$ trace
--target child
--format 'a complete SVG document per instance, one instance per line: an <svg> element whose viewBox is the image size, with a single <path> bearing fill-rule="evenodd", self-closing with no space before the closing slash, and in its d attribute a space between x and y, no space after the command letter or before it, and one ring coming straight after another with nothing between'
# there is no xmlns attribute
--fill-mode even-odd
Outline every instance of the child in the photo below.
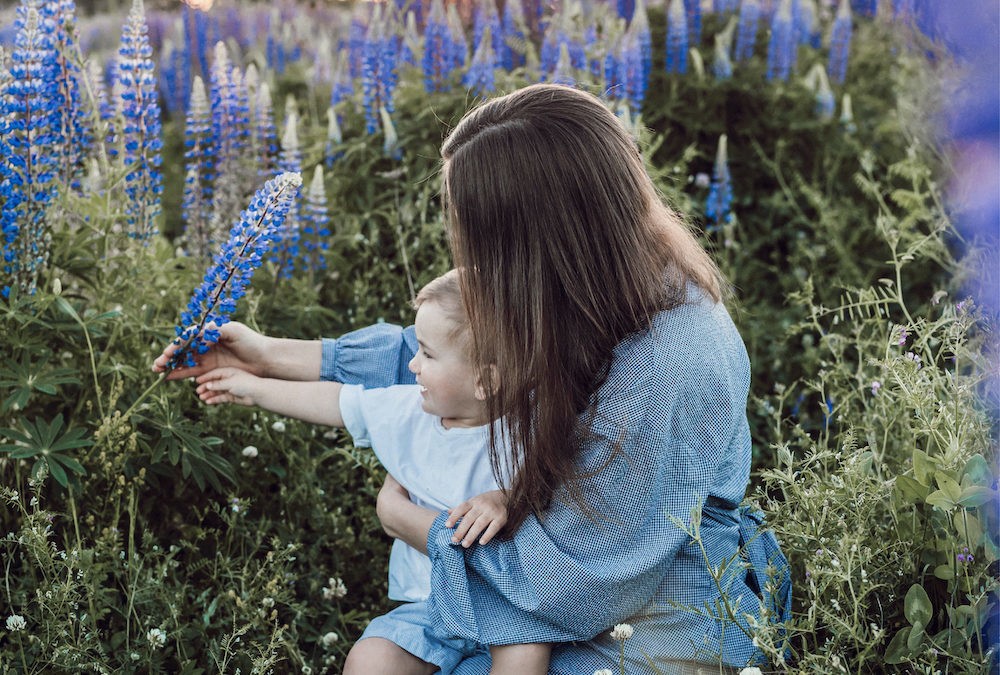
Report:
<svg viewBox="0 0 1000 675"><path fill-rule="evenodd" d="M489 421L486 410L486 396L471 362L469 323L462 304L457 270L453 270L427 284L417 295L415 327L419 349L409 364L418 384L367 390L358 385L344 385L334 382L302 382L260 378L237 368L218 368L197 377L199 397L208 404L233 403L252 405L310 422L347 428L358 446L371 447L389 474L404 486L413 502L436 510L450 510L450 524L461 519L452 540L468 548L476 541L486 545L507 522L505 500L495 480L488 455ZM389 572L389 598L407 603L372 621L360 639L383 639L385 672L403 673L450 672L461 657L475 651L475 644L458 638L434 642L425 602L429 595L431 564L427 556L397 538L392 545ZM492 673L544 674L548 667L550 646L543 644L491 646Z"/></svg>

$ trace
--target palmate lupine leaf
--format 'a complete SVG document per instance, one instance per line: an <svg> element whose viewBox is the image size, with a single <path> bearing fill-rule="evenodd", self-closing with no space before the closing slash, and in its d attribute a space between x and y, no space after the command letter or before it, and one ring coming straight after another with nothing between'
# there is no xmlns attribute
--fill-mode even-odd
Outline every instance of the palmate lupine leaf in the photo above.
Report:
<svg viewBox="0 0 1000 675"><path fill-rule="evenodd" d="M75 459L66 454L67 451L91 446L94 442L86 437L86 430L78 428L67 428L63 434L64 418L59 414L50 422L40 419L21 421L23 429L0 428L0 435L13 443L0 444L0 452L9 454L11 459L25 459L36 458L32 471L32 477L37 478L44 467L60 485L67 488L69 479L67 470L77 475L86 475L86 469Z"/></svg>
<svg viewBox="0 0 1000 675"><path fill-rule="evenodd" d="M80 384L79 379L75 377L76 370L65 368L46 369L47 359L37 362L31 362L25 353L20 363L8 362L4 365L3 375L0 379L0 390L6 390L10 392L0 405L0 413L12 410L21 410L25 408L33 392L38 392L52 396L57 393L57 386L65 384Z"/></svg>

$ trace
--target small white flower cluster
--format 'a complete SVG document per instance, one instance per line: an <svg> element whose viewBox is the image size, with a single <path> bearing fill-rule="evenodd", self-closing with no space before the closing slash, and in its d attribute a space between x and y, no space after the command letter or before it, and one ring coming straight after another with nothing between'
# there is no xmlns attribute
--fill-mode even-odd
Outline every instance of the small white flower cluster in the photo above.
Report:
<svg viewBox="0 0 1000 675"><path fill-rule="evenodd" d="M324 634L320 640L322 645L324 649L331 649L339 640L339 635L335 632L331 631Z"/></svg>
<svg viewBox="0 0 1000 675"><path fill-rule="evenodd" d="M167 636L166 632L159 628L152 628L147 633L146 638L152 648L157 649L162 648L166 643Z"/></svg>
<svg viewBox="0 0 1000 675"><path fill-rule="evenodd" d="M25 629L27 625L26 621L23 616L16 614L12 614L6 620L6 629L11 632L17 632Z"/></svg>
<svg viewBox="0 0 1000 675"><path fill-rule="evenodd" d="M620 641L625 641L633 636L634 630L631 624L623 623L621 624L616 624L610 634L612 639Z"/></svg>
<svg viewBox="0 0 1000 675"><path fill-rule="evenodd" d="M329 578L328 584L322 591L324 600L328 600L339 599L345 597L347 593L347 588L343 581L339 578Z"/></svg>
<svg viewBox="0 0 1000 675"><path fill-rule="evenodd" d="M242 455L247 458L250 459L256 458L258 456L259 452L257 447L251 445L246 447L242 451Z"/></svg>
<svg viewBox="0 0 1000 675"><path fill-rule="evenodd" d="M273 423L271 428L276 432L281 433L285 432L286 428L286 424L283 421L279 420Z"/></svg>

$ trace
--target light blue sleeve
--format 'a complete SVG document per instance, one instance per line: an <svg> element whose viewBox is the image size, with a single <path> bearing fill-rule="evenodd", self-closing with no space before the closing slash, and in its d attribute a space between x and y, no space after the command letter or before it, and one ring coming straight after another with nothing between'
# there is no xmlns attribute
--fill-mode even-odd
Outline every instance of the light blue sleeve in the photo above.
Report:
<svg viewBox="0 0 1000 675"><path fill-rule="evenodd" d="M413 327L402 328L394 324L377 323L346 334L337 339L323 339L322 344L322 355L320 379L362 385L366 388L386 387L397 384L415 384L415 378L407 366L418 348Z"/></svg>

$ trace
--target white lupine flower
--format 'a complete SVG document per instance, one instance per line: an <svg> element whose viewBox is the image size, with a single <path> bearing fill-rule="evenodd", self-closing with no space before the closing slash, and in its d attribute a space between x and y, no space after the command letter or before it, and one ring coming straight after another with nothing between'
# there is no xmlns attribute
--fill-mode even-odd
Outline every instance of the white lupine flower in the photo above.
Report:
<svg viewBox="0 0 1000 675"><path fill-rule="evenodd" d="M157 649L162 647L165 645L167 637L166 632L159 628L152 628L147 633L147 640L152 648Z"/></svg>
<svg viewBox="0 0 1000 675"><path fill-rule="evenodd" d="M13 632L24 630L26 627L26 621L23 616L17 614L13 614L6 619L6 627L8 631Z"/></svg>
<svg viewBox="0 0 1000 675"><path fill-rule="evenodd" d="M251 445L246 447L242 451L242 456L252 459L257 457L259 453L258 448Z"/></svg>
<svg viewBox="0 0 1000 675"><path fill-rule="evenodd" d="M613 639L623 641L632 637L634 630L630 624L624 623L620 624L616 624L610 634Z"/></svg>

